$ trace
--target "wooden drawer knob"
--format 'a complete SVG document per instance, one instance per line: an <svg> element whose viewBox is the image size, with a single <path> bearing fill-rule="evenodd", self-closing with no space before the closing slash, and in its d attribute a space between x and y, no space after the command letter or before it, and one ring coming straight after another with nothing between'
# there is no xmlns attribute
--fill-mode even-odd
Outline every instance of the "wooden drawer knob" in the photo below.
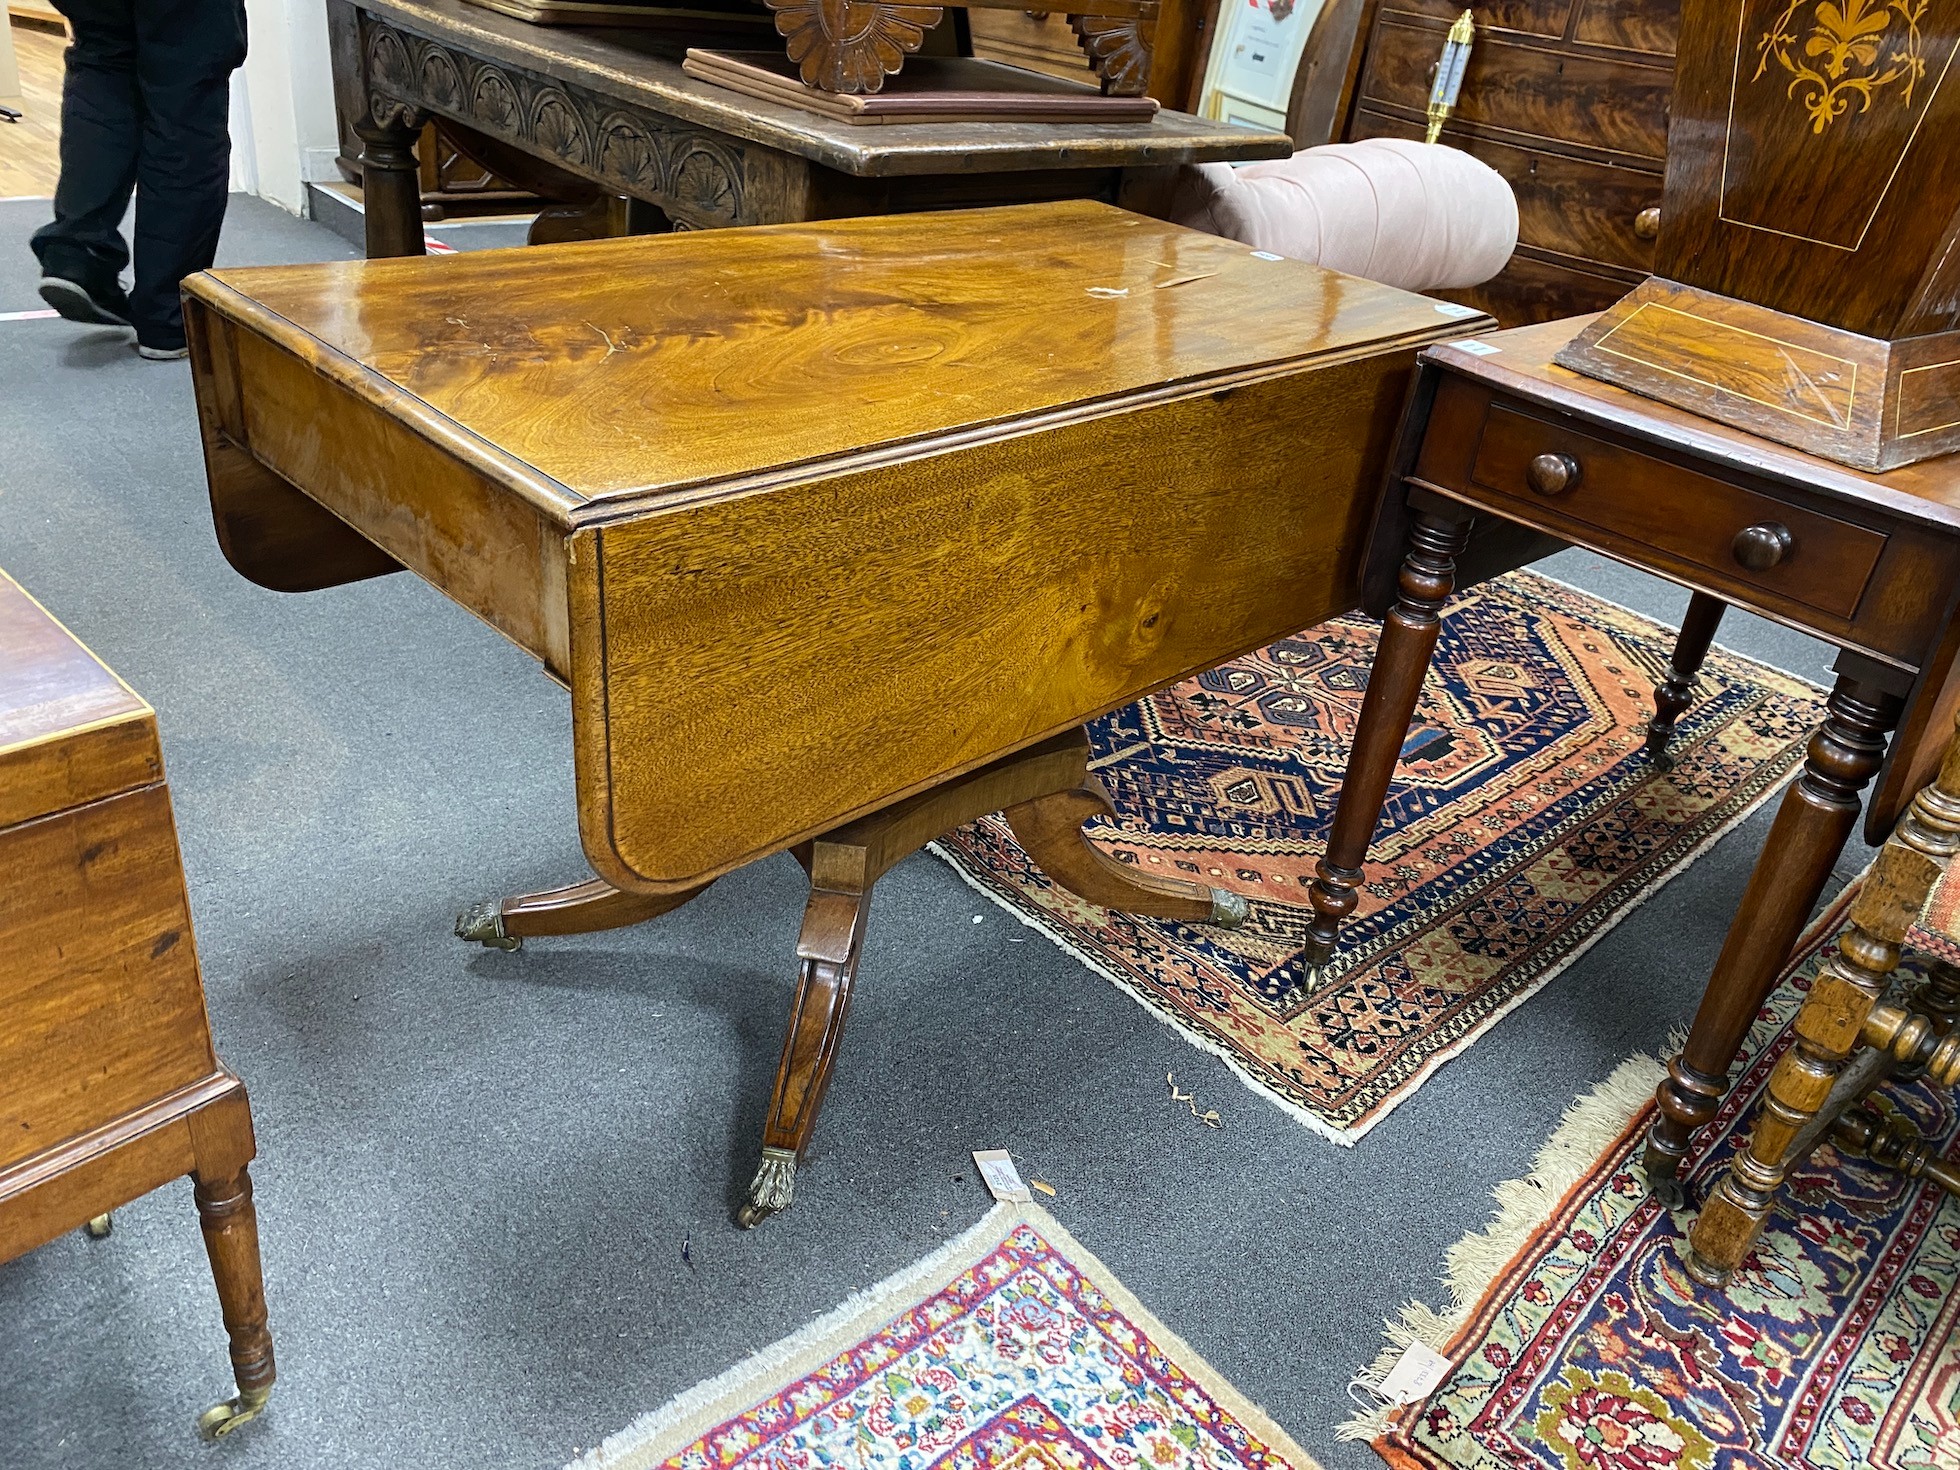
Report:
<svg viewBox="0 0 1960 1470"><path fill-rule="evenodd" d="M1645 240L1653 240L1657 238L1660 230L1661 212L1658 207L1650 207L1640 211L1635 217L1633 229L1636 237Z"/></svg>
<svg viewBox="0 0 1960 1470"><path fill-rule="evenodd" d="M1529 486L1535 493L1545 496L1556 496L1567 492L1578 484L1582 471L1579 461L1570 455L1555 453L1542 453L1531 459L1526 468L1526 479Z"/></svg>
<svg viewBox="0 0 1960 1470"><path fill-rule="evenodd" d="M1795 541L1786 525L1771 522L1748 527L1737 534L1732 544L1734 559L1745 569L1757 572L1766 571L1788 560Z"/></svg>

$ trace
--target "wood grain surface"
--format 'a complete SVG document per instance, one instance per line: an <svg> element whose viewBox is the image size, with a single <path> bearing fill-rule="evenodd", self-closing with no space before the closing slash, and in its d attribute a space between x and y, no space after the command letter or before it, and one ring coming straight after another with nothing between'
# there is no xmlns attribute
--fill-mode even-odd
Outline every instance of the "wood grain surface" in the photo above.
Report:
<svg viewBox="0 0 1960 1470"><path fill-rule="evenodd" d="M417 260L226 270L190 282L189 293L435 438L459 439L509 470L511 486L568 525L573 508L607 501L606 511L841 455L866 456L916 441L1294 361L1316 361L1448 324L1421 298L1291 261L1260 259L1250 248L1085 201L1046 206L654 237ZM313 436L323 464L357 449ZM311 489L309 476L275 465Z"/></svg>
<svg viewBox="0 0 1960 1470"><path fill-rule="evenodd" d="M241 449L545 660L572 685L582 837L598 874L621 890L675 892L915 793L1355 603L1368 516L1416 350L1481 324L1454 320L1425 299L1086 202L431 258L217 273L188 283L196 380L216 466ZM298 563L303 536L267 488L253 534ZM227 469L234 514L254 487Z"/></svg>
<svg viewBox="0 0 1960 1470"><path fill-rule="evenodd" d="M0 571L0 829L159 780L162 773L152 710L6 574Z"/></svg>

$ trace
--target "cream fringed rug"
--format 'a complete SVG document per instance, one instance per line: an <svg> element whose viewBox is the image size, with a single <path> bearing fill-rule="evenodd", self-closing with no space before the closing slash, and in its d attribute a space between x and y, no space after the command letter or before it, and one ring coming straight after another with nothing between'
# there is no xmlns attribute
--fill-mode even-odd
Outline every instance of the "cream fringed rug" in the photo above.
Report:
<svg viewBox="0 0 1960 1470"><path fill-rule="evenodd" d="M935 1466L958 1470L1314 1470L1314 1463L1267 1418L1142 1308L1096 1259L1039 1208L998 1206L968 1233L779 1344L641 1419L576 1462L574 1470L810 1470L835 1464L877 1470Z"/></svg>
<svg viewBox="0 0 1960 1470"><path fill-rule="evenodd" d="M1427 1399L1392 1412L1364 1416L1341 1433L1366 1440L1397 1470L1954 1470L1960 1451L1960 1199L1825 1146L1795 1170L1762 1239L1725 1292L1701 1287L1682 1270L1679 1255L1695 1217L1667 1213L1652 1199L1638 1158L1660 1065L1638 1058L1571 1110L1530 1177L1500 1188L1498 1218L1451 1250L1446 1274L1453 1303L1441 1313L1413 1305L1390 1331L1395 1344L1362 1380L1380 1383L1401 1345L1413 1338L1441 1351L1451 1370ZM1813 926L1747 1039L1731 1095L1686 1162L1690 1197L1702 1198L1744 1137L1771 1070L1793 1042L1792 1023L1849 906L1849 890ZM1894 1081L1880 1091L1884 1104L1905 1114L1946 1158L1960 1148L1960 1098L1922 1082Z"/></svg>

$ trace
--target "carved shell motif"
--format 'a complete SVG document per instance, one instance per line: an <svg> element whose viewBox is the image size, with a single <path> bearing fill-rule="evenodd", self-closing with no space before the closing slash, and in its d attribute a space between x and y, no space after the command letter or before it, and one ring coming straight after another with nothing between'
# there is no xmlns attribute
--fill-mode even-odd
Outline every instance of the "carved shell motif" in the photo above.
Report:
<svg viewBox="0 0 1960 1470"><path fill-rule="evenodd" d="M1068 19L1101 82L1103 93L1118 96L1142 96L1146 90L1151 66L1155 24L1154 17L1118 17L1071 14Z"/></svg>
<svg viewBox="0 0 1960 1470"><path fill-rule="evenodd" d="M926 30L937 24L944 13L941 7L866 3L862 0L767 0L774 12L777 31L787 38L787 53L799 66L801 78L809 86L836 93L872 93L881 89L885 75L898 72L906 56L919 50Z"/></svg>

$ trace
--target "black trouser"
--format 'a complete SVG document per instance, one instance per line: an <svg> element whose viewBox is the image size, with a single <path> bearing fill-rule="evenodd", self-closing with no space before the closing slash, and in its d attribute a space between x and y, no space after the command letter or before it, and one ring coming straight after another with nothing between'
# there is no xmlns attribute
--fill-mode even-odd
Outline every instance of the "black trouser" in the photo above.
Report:
<svg viewBox="0 0 1960 1470"><path fill-rule="evenodd" d="M34 234L32 245L45 270L91 282L121 272L131 255L118 230L134 188L137 198L132 320L143 343L159 346L179 346L183 339L179 285L184 277L211 266L227 200L230 166L229 77L246 56L245 13L242 0L54 0L74 31L66 60L55 220Z"/></svg>

